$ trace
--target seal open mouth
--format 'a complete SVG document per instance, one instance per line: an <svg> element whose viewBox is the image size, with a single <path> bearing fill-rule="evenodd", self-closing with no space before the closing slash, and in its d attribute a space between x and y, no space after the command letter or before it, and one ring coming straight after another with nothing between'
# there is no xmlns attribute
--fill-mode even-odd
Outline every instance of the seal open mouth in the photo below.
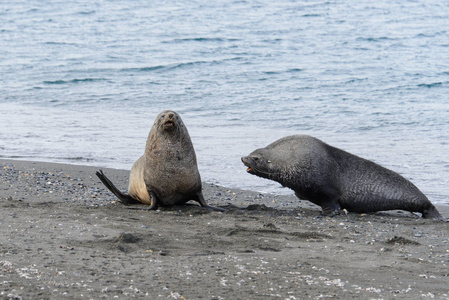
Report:
<svg viewBox="0 0 449 300"><path fill-rule="evenodd" d="M242 157L241 159L244 165L248 167L246 170L248 173L253 174L254 174L254 171L249 161L249 157Z"/></svg>
<svg viewBox="0 0 449 300"><path fill-rule="evenodd" d="M164 123L164 127L167 128L174 127L174 125L175 125L173 121L170 120Z"/></svg>

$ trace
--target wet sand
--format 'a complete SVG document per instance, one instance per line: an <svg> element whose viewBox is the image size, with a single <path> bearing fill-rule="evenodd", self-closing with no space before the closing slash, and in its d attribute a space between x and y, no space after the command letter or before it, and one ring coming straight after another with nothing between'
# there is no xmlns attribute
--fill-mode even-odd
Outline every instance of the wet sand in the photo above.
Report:
<svg viewBox="0 0 449 300"><path fill-rule="evenodd" d="M407 212L383 212L372 214L351 213L334 217L319 217L320 208L306 201L300 201L294 196L279 196L204 184L204 196L210 205L228 208L227 212L221 213L199 207L196 203L153 211L145 210L144 206L125 206L117 202L96 176L94 167L0 159L0 299L121 299L136 298L159 299L376 299L406 298L411 299L449 299L449 223L427 220ZM124 192L127 188L129 171L102 168L106 175ZM449 218L449 206L438 206L444 218Z"/></svg>

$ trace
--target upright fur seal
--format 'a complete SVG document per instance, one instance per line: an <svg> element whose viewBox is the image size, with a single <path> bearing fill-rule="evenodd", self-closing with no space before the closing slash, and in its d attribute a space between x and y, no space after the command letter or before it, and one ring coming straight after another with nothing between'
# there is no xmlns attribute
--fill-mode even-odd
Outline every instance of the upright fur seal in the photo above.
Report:
<svg viewBox="0 0 449 300"><path fill-rule="evenodd" d="M242 162L248 167L247 172L258 176L276 181L285 186L294 190L297 197L303 199L308 200L320 206L325 215L338 213L342 208L352 212L370 212L390 210L403 210L413 212L420 212L424 218L443 219L438 211L418 188L402 176L375 163L329 145L316 138L305 135L294 135L282 138L263 148L257 149L248 156L242 158Z"/></svg>
<svg viewBox="0 0 449 300"><path fill-rule="evenodd" d="M158 205L167 206L184 204L190 200L194 200L204 207L222 211L223 209L209 206L205 201L202 192L202 185L194 149L188 131L181 118L176 112L167 109L158 115L148 136L144 153L134 164L130 172L128 194L121 193L100 169L96 174L109 190L117 196L120 202L126 205L140 203L149 205L149 209L156 209Z"/></svg>

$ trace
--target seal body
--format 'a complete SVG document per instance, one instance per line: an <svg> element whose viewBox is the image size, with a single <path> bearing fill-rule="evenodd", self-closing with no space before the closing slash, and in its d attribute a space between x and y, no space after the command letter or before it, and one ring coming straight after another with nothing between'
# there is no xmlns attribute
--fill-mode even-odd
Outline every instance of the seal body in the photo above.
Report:
<svg viewBox="0 0 449 300"><path fill-rule="evenodd" d="M198 170L196 156L190 136L180 116L174 111L167 110L160 113L157 117L147 139L144 153L134 164L130 173L128 191L127 195L119 191L101 171L96 173L100 179L119 199L124 204L142 203L149 205L151 209L156 209L159 205L163 206L180 205L192 200L199 202L201 206L222 210L207 205L202 194L202 187L201 178Z"/></svg>
<svg viewBox="0 0 449 300"><path fill-rule="evenodd" d="M308 200L322 207L323 214L334 214L343 209L353 212L370 212L390 210L403 210L422 213L424 218L442 219L441 215L422 192L412 183L400 175L375 163L329 145L316 138L305 135L294 135L282 138L263 148L255 150L248 156L242 158L242 162L248 167L247 172L258 176L276 181L284 186L292 189L299 198Z"/></svg>

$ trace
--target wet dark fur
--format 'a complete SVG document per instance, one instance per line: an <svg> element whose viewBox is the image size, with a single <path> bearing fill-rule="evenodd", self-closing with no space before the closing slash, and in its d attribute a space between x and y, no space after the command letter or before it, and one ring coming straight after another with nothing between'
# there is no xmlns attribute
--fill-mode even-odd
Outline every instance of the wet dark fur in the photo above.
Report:
<svg viewBox="0 0 449 300"><path fill-rule="evenodd" d="M409 181L400 175L379 165L329 145L313 137L305 135L295 135L280 139L264 148L257 149L248 156L242 158L243 163L248 167L248 172L255 175L276 181L287 187L293 189L298 197L312 202L322 207L323 214L334 214L343 209L353 212L370 212L390 210L404 210L412 212L420 212L424 218L442 219L441 215L422 192Z"/></svg>

